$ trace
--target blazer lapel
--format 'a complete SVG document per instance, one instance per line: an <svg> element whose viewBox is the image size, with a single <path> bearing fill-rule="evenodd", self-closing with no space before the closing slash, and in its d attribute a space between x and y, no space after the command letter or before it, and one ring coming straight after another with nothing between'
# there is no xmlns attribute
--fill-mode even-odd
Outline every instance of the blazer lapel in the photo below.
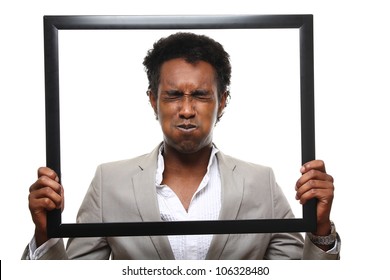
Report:
<svg viewBox="0 0 390 280"><path fill-rule="evenodd" d="M222 193L222 202L219 220L236 220L240 206L243 198L244 178L235 172L236 164L230 160L223 153L219 152L217 153L220 175L221 175ZM223 234L219 235L214 235L207 255L205 259L219 259L227 242L230 235L228 234Z"/></svg>
<svg viewBox="0 0 390 280"><path fill-rule="evenodd" d="M133 178L135 198L142 221L159 221L161 220L159 208L157 201L157 197L155 183L157 164L157 157L159 150L159 145L151 154L147 155L139 165L140 171ZM150 236L151 239L161 259L175 259L167 236Z"/></svg>

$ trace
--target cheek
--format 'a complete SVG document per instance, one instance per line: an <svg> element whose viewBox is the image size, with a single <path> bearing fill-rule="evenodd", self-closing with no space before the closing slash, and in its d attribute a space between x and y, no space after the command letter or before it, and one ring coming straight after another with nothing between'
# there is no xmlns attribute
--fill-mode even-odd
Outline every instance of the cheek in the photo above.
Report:
<svg viewBox="0 0 390 280"><path fill-rule="evenodd" d="M172 125L175 119L177 114L173 106L160 106L158 109L158 119L163 130L168 130Z"/></svg>
<svg viewBox="0 0 390 280"><path fill-rule="evenodd" d="M164 118L171 117L176 114L174 113L177 111L176 106L175 104L162 104L158 103L157 108L157 113L160 118Z"/></svg>
<svg viewBox="0 0 390 280"><path fill-rule="evenodd" d="M203 111L203 114L205 117L206 118L212 122L216 120L218 113L218 105L212 105L205 107Z"/></svg>
<svg viewBox="0 0 390 280"><path fill-rule="evenodd" d="M199 123L204 133L212 131L215 126L217 119L217 109L214 107L210 107L202 112L204 113L198 115L202 116L198 118Z"/></svg>

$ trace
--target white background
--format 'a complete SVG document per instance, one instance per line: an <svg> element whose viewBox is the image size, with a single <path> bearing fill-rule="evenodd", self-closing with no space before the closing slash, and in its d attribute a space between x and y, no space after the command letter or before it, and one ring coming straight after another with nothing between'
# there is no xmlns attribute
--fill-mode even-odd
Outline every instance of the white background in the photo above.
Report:
<svg viewBox="0 0 390 280"><path fill-rule="evenodd" d="M44 91L42 15L106 14L266 14L314 14L315 43L316 149L318 158L325 160L328 172L335 178L336 191L332 215L342 239L342 260L336 263L308 262L267 263L274 271L273 280L282 275L325 279L339 275L354 276L387 275L384 258L389 249L385 227L387 227L387 203L389 143L388 122L390 114L388 109L390 50L388 9L384 1L226 1L217 4L210 1L199 1L191 3L183 1L152 1L136 3L125 1L1 1L0 34L0 65L1 179L1 222L0 255L3 279L13 279L17 277L28 277L32 279L60 271L58 278L63 279L71 275L110 276L114 279L120 277L122 262L97 266L89 262L76 268L82 271L77 273L73 266L81 263L67 264L60 262L45 263L37 265L19 261L22 251L32 236L33 228L27 205L28 188L35 179L37 167L45 165ZM224 123L229 123L228 114L241 110L246 113L242 106L234 107L235 97L232 91L233 97L220 124L215 128L222 130ZM231 131L229 136L241 141L239 135ZM249 86L256 87L256 80ZM234 151L221 150L237 155ZM222 139L217 144L221 146Z"/></svg>

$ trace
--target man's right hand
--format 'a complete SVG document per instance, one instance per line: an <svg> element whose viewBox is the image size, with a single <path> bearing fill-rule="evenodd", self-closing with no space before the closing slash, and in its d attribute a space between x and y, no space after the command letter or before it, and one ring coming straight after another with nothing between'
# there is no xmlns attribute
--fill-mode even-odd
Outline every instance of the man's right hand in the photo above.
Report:
<svg viewBox="0 0 390 280"><path fill-rule="evenodd" d="M47 211L50 211L54 209L59 209L63 210L64 206L64 191L62 186L59 182L59 178L56 173L56 172L49 168L45 167L38 168L38 179L30 188L30 193L28 198L29 202L29 207L33 221L35 225L35 235L37 248L48 240L47 233Z"/></svg>

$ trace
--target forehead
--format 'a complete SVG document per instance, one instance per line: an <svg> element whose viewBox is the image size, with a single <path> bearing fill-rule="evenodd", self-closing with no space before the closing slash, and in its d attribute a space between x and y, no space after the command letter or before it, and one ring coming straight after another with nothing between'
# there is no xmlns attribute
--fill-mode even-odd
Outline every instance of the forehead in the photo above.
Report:
<svg viewBox="0 0 390 280"><path fill-rule="evenodd" d="M215 83L215 69L210 63L203 61L192 62L188 62L181 58L177 58L166 61L162 64L160 72L160 83L175 83L191 82L202 83Z"/></svg>

